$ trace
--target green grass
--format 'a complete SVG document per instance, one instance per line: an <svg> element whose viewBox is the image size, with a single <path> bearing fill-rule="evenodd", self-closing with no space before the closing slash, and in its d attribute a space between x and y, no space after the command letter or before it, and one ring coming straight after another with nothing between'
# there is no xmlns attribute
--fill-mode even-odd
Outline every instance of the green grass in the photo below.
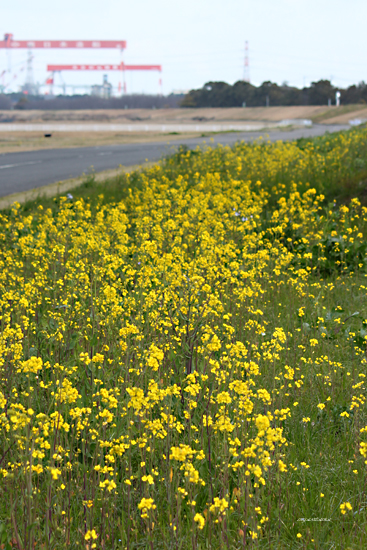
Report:
<svg viewBox="0 0 367 550"><path fill-rule="evenodd" d="M327 110L320 114L312 117L312 121L315 123L321 123L332 118L345 114L351 113L352 114L365 108L367 104L360 103L362 104L344 105L337 108L333 107L328 112Z"/></svg>
<svg viewBox="0 0 367 550"><path fill-rule="evenodd" d="M97 549L275 549L358 550L367 546L367 467L361 451L367 419L366 401L367 353L367 210L364 206L367 176L367 130L357 130L289 144L238 144L234 147L191 151L184 148L162 160L161 167L122 175L99 184L92 176L71 193L73 198L40 199L1 212L0 389L1 423L0 548L6 550L93 548L85 535L95 528ZM262 470L265 484L258 487L251 461L257 464L266 439L255 426L257 415L272 414L271 427L282 428L285 441L270 451L273 467ZM28 476L30 457L37 446L35 417L44 412L52 451L45 453L43 474ZM206 459L188 459L185 467L194 466L205 484L189 482L179 461L169 457L172 448L182 443L196 449L196 440ZM252 380L254 412L246 415L229 383ZM185 428L181 432L169 427L167 437L152 436L148 428L165 411ZM223 431L205 429L204 416L219 414L221 402L229 421ZM181 390L156 402L153 390L149 406L148 389L153 381L161 391L177 385ZM72 408L91 408L86 425L74 429ZM143 389L147 402L139 415L130 394L133 388ZM236 451L255 444L254 456L246 458L244 467L237 465ZM51 414L56 409L72 428L52 429ZM137 503L150 496L158 508L142 516ZM133 443L113 458L109 453L119 437ZM210 510L215 497L229 501L226 513ZM26 372L35 357L43 361L42 371ZM196 528L195 511L206 517L203 530ZM117 493L99 485L109 479L117 483ZM104 466L112 468L111 478L98 473ZM113 411L113 423L98 415ZM261 389L270 393L271 403L261 396ZM147 474L154 476L154 486L143 479ZM237 351L237 342L242 342L246 352ZM54 480L50 469L61 469ZM281 459L287 471L277 471ZM344 502L352 508L342 514ZM6 410L1 404L3 394L7 401ZM34 424L23 424L28 415ZM357 195L362 203L348 200Z"/></svg>
<svg viewBox="0 0 367 550"><path fill-rule="evenodd" d="M326 196L325 203L335 201L339 204L347 202L354 197L358 197L362 204L367 204L367 153L366 130L363 128L351 130L347 132L329 133L316 138L301 138L290 145L298 158L284 165L279 163L275 172L269 170L263 161L272 156L278 145L268 143L264 140L259 140L253 145L239 142L233 147L234 155L224 164L223 160L229 147L220 146L211 150L210 144L206 148L205 157L200 149L190 150L185 146L180 146L178 152L161 159L162 167L169 178L176 179L182 172L192 181L195 173L204 174L208 171L244 179L261 180L269 189L281 182L288 190L293 181L301 182L305 190L309 185ZM149 169L143 174L139 171L114 177L101 182L96 182L93 176L88 176L83 184L69 191L76 198L82 198L93 203L101 202L99 196L103 195L102 203L107 204L124 200L128 195L129 189L140 189L145 176L149 173ZM54 203L58 204L59 198L40 198L29 201L22 206L24 212L35 211L39 205L50 208ZM236 168L236 154L244 158L240 172ZM313 158L318 158L317 163L324 165L321 169L317 166L313 167ZM303 158L305 154L306 166L300 166ZM201 163L202 158L206 159L206 164ZM347 135L348 145L344 143ZM340 158L336 158L335 150ZM11 209L5 209L6 213Z"/></svg>

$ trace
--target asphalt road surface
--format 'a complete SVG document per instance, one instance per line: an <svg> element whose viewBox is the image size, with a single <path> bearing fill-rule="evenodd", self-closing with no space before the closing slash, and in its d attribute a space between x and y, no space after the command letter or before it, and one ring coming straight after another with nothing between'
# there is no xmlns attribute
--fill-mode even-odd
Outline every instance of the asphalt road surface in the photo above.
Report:
<svg viewBox="0 0 367 550"><path fill-rule="evenodd" d="M84 174L118 168L120 166L131 166L144 163L145 160L154 161L171 152L181 144L193 148L206 142L212 144L208 137L176 140L167 144L167 140L160 142L132 144L111 145L94 147L51 149L25 152L0 154L0 197L28 190L80 176ZM276 130L265 132L230 133L212 136L215 144L232 144L239 140L251 141L267 134L270 140L289 140L320 135L329 132L349 129L349 125L313 125L315 126L286 131Z"/></svg>

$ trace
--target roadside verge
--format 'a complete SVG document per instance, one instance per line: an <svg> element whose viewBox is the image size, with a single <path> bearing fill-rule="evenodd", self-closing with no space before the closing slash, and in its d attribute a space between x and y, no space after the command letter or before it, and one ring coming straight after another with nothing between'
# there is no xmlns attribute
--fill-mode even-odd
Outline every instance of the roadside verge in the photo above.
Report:
<svg viewBox="0 0 367 550"><path fill-rule="evenodd" d="M121 166L117 169L113 169L91 174L84 174L80 177L62 181L35 188L30 190L12 194L0 198L0 210L8 208L16 202L22 204L29 201L36 200L39 198L48 198L62 194L78 187L84 183L88 177L93 176L96 182L100 182L117 177L121 174L146 169L158 163L156 162L145 162L144 164L127 166Z"/></svg>

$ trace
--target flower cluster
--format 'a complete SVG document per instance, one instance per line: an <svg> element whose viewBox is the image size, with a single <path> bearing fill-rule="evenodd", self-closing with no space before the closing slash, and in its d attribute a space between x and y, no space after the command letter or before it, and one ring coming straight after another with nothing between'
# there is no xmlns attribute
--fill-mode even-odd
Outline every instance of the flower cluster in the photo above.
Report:
<svg viewBox="0 0 367 550"><path fill-rule="evenodd" d="M2 502L10 504L2 513L19 548L58 547L88 543L88 547L115 548L121 538L140 546L171 539L178 548L184 535L193 547L208 536L208 548L253 544L269 535L272 520L276 525L292 482L305 502L307 472L312 470L302 441L312 441L311 431L345 433L356 412L363 414L365 402L365 333L353 325L360 318L353 311L344 312L340 305L325 308L358 272L364 275L367 210L357 202L331 210L321 208L325 197L307 184L304 174L322 175L324 162L318 162L312 144L302 149L291 143L214 149L201 154L182 153L180 175L173 177L172 159L143 173L122 202L92 205L84 200L61 198L55 207L23 213L16 203L10 212L0 216L0 469ZM336 341L353 350L359 370L338 359ZM288 167L294 167L294 177L287 187L277 177ZM341 174L345 165L336 163L335 149L329 160ZM352 508L348 501L339 506L343 515ZM367 458L367 444L360 441L360 453ZM297 440L291 422L298 426L301 435ZM343 391L334 391L341 379ZM342 139L336 149L348 146Z"/></svg>

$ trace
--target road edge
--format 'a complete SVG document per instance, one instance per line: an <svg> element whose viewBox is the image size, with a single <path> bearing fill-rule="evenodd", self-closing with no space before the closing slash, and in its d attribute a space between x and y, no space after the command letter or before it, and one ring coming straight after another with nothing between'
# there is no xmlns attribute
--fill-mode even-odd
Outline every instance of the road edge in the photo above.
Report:
<svg viewBox="0 0 367 550"><path fill-rule="evenodd" d="M22 204L28 201L35 200L39 198L48 198L62 194L82 185L91 174L83 174L82 176L49 184L26 191L0 197L0 210L8 208L16 202ZM127 166L120 166L116 169L111 169L100 172L92 173L96 182L100 182L117 177L121 174L145 169L157 164L159 161L154 161L142 164Z"/></svg>

